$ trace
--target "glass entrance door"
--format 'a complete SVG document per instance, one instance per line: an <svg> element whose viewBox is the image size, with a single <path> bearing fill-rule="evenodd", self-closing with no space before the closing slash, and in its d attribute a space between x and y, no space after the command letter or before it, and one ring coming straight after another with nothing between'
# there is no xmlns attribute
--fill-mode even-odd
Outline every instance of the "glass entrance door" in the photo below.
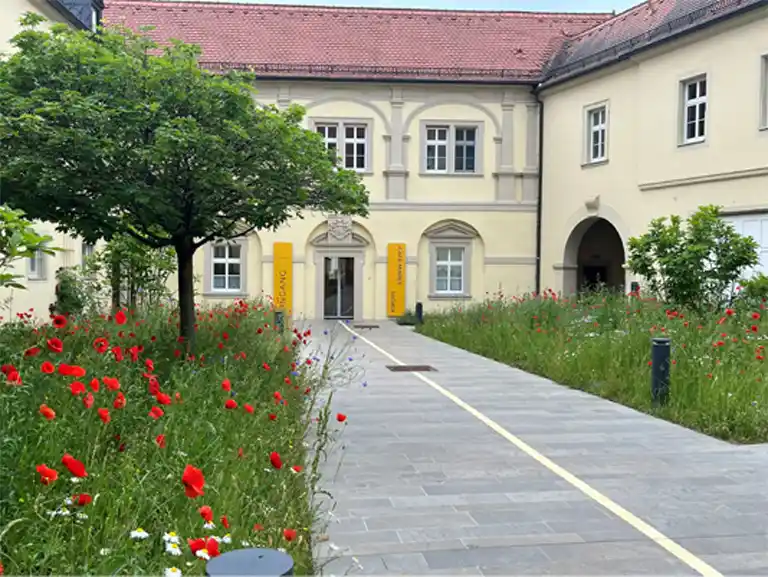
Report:
<svg viewBox="0 0 768 577"><path fill-rule="evenodd" d="M323 318L330 319L354 319L354 257L324 257L324 305Z"/></svg>

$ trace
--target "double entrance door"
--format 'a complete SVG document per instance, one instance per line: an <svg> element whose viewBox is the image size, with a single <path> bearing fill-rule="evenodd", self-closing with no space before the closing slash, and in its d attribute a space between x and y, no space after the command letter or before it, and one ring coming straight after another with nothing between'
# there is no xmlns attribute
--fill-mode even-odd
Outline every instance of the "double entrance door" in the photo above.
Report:
<svg viewBox="0 0 768 577"><path fill-rule="evenodd" d="M324 257L323 306L323 318L330 319L353 319L355 314L354 307L354 300L355 289L354 285L355 277L354 271L355 265L353 257Z"/></svg>

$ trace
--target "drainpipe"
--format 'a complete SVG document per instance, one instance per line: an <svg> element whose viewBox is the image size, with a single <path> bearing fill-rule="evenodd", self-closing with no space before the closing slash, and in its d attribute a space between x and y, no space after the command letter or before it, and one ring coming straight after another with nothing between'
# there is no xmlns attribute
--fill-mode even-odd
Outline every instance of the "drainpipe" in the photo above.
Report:
<svg viewBox="0 0 768 577"><path fill-rule="evenodd" d="M538 169L539 175L536 220L536 257L535 288L536 294L540 296L541 288L541 270L542 266L541 262L542 244L542 222L544 162L543 163L544 141L543 131L544 127L544 103L541 99L535 87L533 93L539 106L538 149Z"/></svg>

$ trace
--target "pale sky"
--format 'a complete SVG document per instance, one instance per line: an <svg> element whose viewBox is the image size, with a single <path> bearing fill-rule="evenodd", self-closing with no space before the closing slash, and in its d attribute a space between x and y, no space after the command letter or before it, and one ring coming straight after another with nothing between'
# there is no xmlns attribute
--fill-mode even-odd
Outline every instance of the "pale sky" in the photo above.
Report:
<svg viewBox="0 0 768 577"><path fill-rule="evenodd" d="M355 6L396 8L466 9L475 10L517 10L540 11L584 12L609 12L613 10L620 12L634 5L641 3L641 0L271 0L267 1L259 0L206 0L206 1L251 3L259 4L331 5L348 7Z"/></svg>

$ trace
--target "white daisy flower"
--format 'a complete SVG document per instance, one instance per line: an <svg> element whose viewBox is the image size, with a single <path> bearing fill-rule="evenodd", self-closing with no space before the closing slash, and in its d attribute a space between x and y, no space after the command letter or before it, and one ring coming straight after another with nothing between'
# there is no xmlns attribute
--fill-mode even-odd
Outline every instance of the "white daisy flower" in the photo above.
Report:
<svg viewBox="0 0 768 577"><path fill-rule="evenodd" d="M64 500L64 504L67 506L70 506L74 503L73 502L72 498L69 498L69 497Z"/></svg>
<svg viewBox="0 0 768 577"><path fill-rule="evenodd" d="M71 512L65 507L61 507L55 510L47 512L51 518L54 518L60 516L64 517L72 515L71 514Z"/></svg>
<svg viewBox="0 0 768 577"><path fill-rule="evenodd" d="M111 549L107 548L102 548L101 550L100 548L99 554L102 556L106 556L110 554L111 553Z"/></svg>
<svg viewBox="0 0 768 577"><path fill-rule="evenodd" d="M175 556L181 556L182 552L178 544L173 542L167 542L165 548L165 552L170 555Z"/></svg>
<svg viewBox="0 0 768 577"><path fill-rule="evenodd" d="M84 520L88 519L88 515L85 513L80 512L76 513L76 518L79 520Z"/></svg>
<svg viewBox="0 0 768 577"><path fill-rule="evenodd" d="M148 539L149 535L146 531L139 527L135 530L130 532L130 538L136 540L143 540Z"/></svg>
<svg viewBox="0 0 768 577"><path fill-rule="evenodd" d="M214 540L218 543L220 543L222 542L222 538L217 536L211 536L210 538Z"/></svg>
<svg viewBox="0 0 768 577"><path fill-rule="evenodd" d="M179 569L175 567L170 567L172 568L166 568L164 572L164 577L182 577L182 573Z"/></svg>
<svg viewBox="0 0 768 577"><path fill-rule="evenodd" d="M212 522L206 522L203 526L203 528L208 530L213 529L216 527L214 523Z"/></svg>
<svg viewBox="0 0 768 577"><path fill-rule="evenodd" d="M230 544L232 541L231 534L227 533L221 540L221 542L225 544Z"/></svg>
<svg viewBox="0 0 768 577"><path fill-rule="evenodd" d="M210 557L208 552L207 549L199 549L195 554L197 557L206 560L210 560Z"/></svg>
<svg viewBox="0 0 768 577"><path fill-rule="evenodd" d="M178 535L174 532L168 532L163 535L163 541L166 543L171 543L178 544L180 543L180 539Z"/></svg>
<svg viewBox="0 0 768 577"><path fill-rule="evenodd" d="M244 547L248 548L252 547L251 543L245 540L241 541L241 546Z"/></svg>
<svg viewBox="0 0 768 577"><path fill-rule="evenodd" d="M82 480L81 478L77 477L73 477L69 479L71 483L76 484L80 483Z"/></svg>

